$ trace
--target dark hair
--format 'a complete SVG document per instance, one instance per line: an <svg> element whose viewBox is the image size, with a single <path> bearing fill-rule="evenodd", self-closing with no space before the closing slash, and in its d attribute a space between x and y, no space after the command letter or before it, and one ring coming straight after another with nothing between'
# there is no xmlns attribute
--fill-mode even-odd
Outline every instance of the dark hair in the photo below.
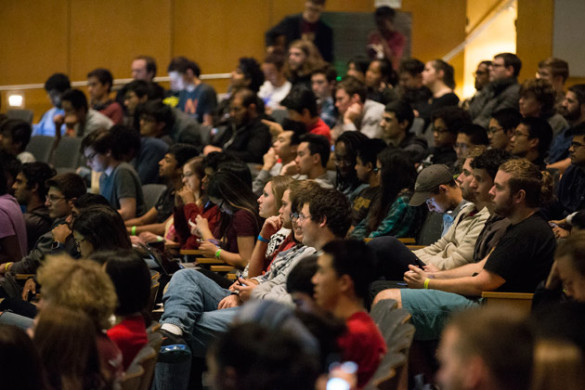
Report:
<svg viewBox="0 0 585 390"><path fill-rule="evenodd" d="M488 66L486 67L491 67L492 65L492 61L490 60L485 60L481 61L478 65L478 66L483 65Z"/></svg>
<svg viewBox="0 0 585 390"><path fill-rule="evenodd" d="M357 155L361 160L363 165L371 163L373 167L376 167L377 159L378 154L387 147L387 144L382 140L378 138L375 138L366 140L357 151Z"/></svg>
<svg viewBox="0 0 585 390"><path fill-rule="evenodd" d="M311 280L318 268L317 263L318 255L311 255L300 260L292 269L289 273L286 283L286 289L289 294L296 292L304 293L312 297L314 292L314 287Z"/></svg>
<svg viewBox="0 0 585 390"><path fill-rule="evenodd" d="M167 72L178 71L179 73L179 69L184 69L185 65L184 64L189 61L186 57L182 56L178 56L173 58L172 58L167 68Z"/></svg>
<svg viewBox="0 0 585 390"><path fill-rule="evenodd" d="M99 82L103 85L108 85L108 92L110 92L113 84L113 76L111 72L107 69L103 68L97 68L87 74L87 78L93 77L97 78Z"/></svg>
<svg viewBox="0 0 585 390"><path fill-rule="evenodd" d="M291 146L300 144L302 136L307 133L306 125L302 122L294 121L288 118L285 118L282 123L282 128L286 131L291 131L294 133L291 135L290 144Z"/></svg>
<svg viewBox="0 0 585 390"><path fill-rule="evenodd" d="M455 87L454 72L454 68L448 63L441 59L436 59L432 61L432 65L437 72L443 71L443 76L442 80L444 84L448 86L449 88L454 89Z"/></svg>
<svg viewBox="0 0 585 390"><path fill-rule="evenodd" d="M507 151L500 149L489 149L484 152L480 155L472 160L470 165L474 169L482 169L486 170L486 171L493 181L495 177L500 165L509 160L512 156Z"/></svg>
<svg viewBox="0 0 585 390"><path fill-rule="evenodd" d="M446 126L448 131L455 134L464 126L471 123L471 119L468 112L463 109L459 107L453 106L446 107L442 107L432 112L432 119L433 123L436 119L442 119Z"/></svg>
<svg viewBox="0 0 585 390"><path fill-rule="evenodd" d="M212 152L204 157L203 162L204 169L209 168L215 172L219 170L219 165L225 162L234 161L235 157L224 152Z"/></svg>
<svg viewBox="0 0 585 390"><path fill-rule="evenodd" d="M64 101L69 101L75 110L83 109L88 112L88 103L87 99L85 95L81 90L75 89L70 89L63 93L61 100Z"/></svg>
<svg viewBox="0 0 585 390"><path fill-rule="evenodd" d="M369 286L377 277L376 269L377 261L375 252L361 240L346 239L348 240L334 240L324 245L322 249L324 253L331 255L332 259L331 265L335 270L338 276L348 275L354 283L354 291L357 297L363 299L368 296Z"/></svg>
<svg viewBox="0 0 585 390"><path fill-rule="evenodd" d="M574 215L571 220L571 224L572 226L582 230L583 229L585 229L585 210L581 210L577 212Z"/></svg>
<svg viewBox="0 0 585 390"><path fill-rule="evenodd" d="M102 154L106 154L109 152L111 152L113 158L117 160L121 159L120 158L119 151L114 146L113 138L111 132L105 129L100 129L92 132L87 135L82 139L81 146L81 152L83 153L86 149L90 147L97 153ZM116 125L119 126L124 126L122 125Z"/></svg>
<svg viewBox="0 0 585 390"><path fill-rule="evenodd" d="M388 6L379 6L381 7L377 7L374 14L375 18L381 18L388 19L392 21L394 20L396 14L395 10Z"/></svg>
<svg viewBox="0 0 585 390"><path fill-rule="evenodd" d="M543 68L547 67L551 69L551 73L553 77L561 76L563 84L569 77L569 64L565 61L561 59L553 57L550 57L544 60L543 60L538 63L538 68Z"/></svg>
<svg viewBox="0 0 585 390"><path fill-rule="evenodd" d="M187 72L186 71L190 69L193 73L195 77L199 77L201 73L201 70L198 64L195 62L183 57L180 57L180 59L176 64L177 68L176 69L179 73L183 74Z"/></svg>
<svg viewBox="0 0 585 390"><path fill-rule="evenodd" d="M172 154L177 162L177 168L181 168L187 161L199 155L198 150L195 146L189 144L179 143L171 145L167 153Z"/></svg>
<svg viewBox="0 0 585 390"><path fill-rule="evenodd" d="M356 93L360 98L361 102L365 102L367 95L367 88L365 84L356 78L351 76L346 76L337 84L336 89L337 90L343 89L348 95L352 96Z"/></svg>
<svg viewBox="0 0 585 390"><path fill-rule="evenodd" d="M15 326L0 324L0 376L2 379L2 388L6 390L45 390L46 387L44 371L39 354L32 340L22 329ZM26 375L22 375L23 367L26 367Z"/></svg>
<svg viewBox="0 0 585 390"><path fill-rule="evenodd" d="M48 187L46 182L56 174L55 170L46 163L42 162L33 162L31 163L26 163L21 166L21 172L26 179L27 183L26 188L31 189L35 186L37 186L37 193L40 199L44 200L46 196L48 191Z"/></svg>
<svg viewBox="0 0 585 390"><path fill-rule="evenodd" d="M321 189L315 191L313 195L310 199L303 199L305 202L299 202L300 206L308 202L312 221L319 223L325 221L327 227L336 237L341 238L345 237L351 224L351 206L347 198L339 191L335 189Z"/></svg>
<svg viewBox="0 0 585 390"><path fill-rule="evenodd" d="M87 207L95 205L99 205L110 206L109 201L103 196L99 194L86 193L75 199L73 203L75 207L80 210Z"/></svg>
<svg viewBox="0 0 585 390"><path fill-rule="evenodd" d="M264 105L262 99L258 98L257 94L248 88L244 88L239 90L234 94L232 98L239 97L242 101L242 106L246 108L253 104L257 105L256 106L256 111L259 115L264 112Z"/></svg>
<svg viewBox="0 0 585 390"><path fill-rule="evenodd" d="M292 88L292 89L289 93L280 104L288 109L293 110L302 115L304 109L308 110L311 117L314 118L318 116L317 99L313 91L302 86L297 86Z"/></svg>
<svg viewBox="0 0 585 390"><path fill-rule="evenodd" d="M378 159L381 164L380 180L381 194L372 205L368 213L367 222L367 226L368 234L377 229L381 222L387 215L390 208L393 203L402 191L406 189L413 191L417 176L415 167L408 153L400 149L392 147L388 147L378 154Z"/></svg>
<svg viewBox="0 0 585 390"><path fill-rule="evenodd" d="M459 133L465 134L469 137L470 141L473 145L489 145L489 140L487 135L487 131L482 126L475 124L467 124L459 129Z"/></svg>
<svg viewBox="0 0 585 390"><path fill-rule="evenodd" d="M408 73L413 76L419 75L423 72L425 65L423 62L415 58L409 58L401 61L399 68L399 74L404 72Z"/></svg>
<svg viewBox="0 0 585 390"><path fill-rule="evenodd" d="M522 117L518 110L513 108L506 108L496 112L492 114L492 118L497 121L499 125L503 128L505 132L514 131L522 118Z"/></svg>
<svg viewBox="0 0 585 390"><path fill-rule="evenodd" d="M48 92L52 90L56 90L62 93L70 89L71 85L68 76L62 73L55 73L49 77L46 81L44 85L45 90Z"/></svg>
<svg viewBox="0 0 585 390"><path fill-rule="evenodd" d="M13 182L20 170L21 162L13 155L1 149L0 150L0 195L4 195L10 190L8 180L10 176Z"/></svg>
<svg viewBox="0 0 585 390"><path fill-rule="evenodd" d="M79 197L87 192L85 181L78 175L74 173L63 173L55 176L48 180L46 184L47 188L54 187L58 189L65 197L68 200L74 199Z"/></svg>
<svg viewBox="0 0 585 390"><path fill-rule="evenodd" d="M135 156L139 155L141 148L141 140L139 131L124 125L114 125L109 130L112 143L111 147L112 149L112 153L117 159L126 161L126 159L132 160Z"/></svg>
<svg viewBox="0 0 585 390"><path fill-rule="evenodd" d="M573 267L581 276L585 276L585 232L577 232L572 234L566 239L561 241L558 246L555 253L555 259L558 259L562 257L568 257Z"/></svg>
<svg viewBox="0 0 585 390"><path fill-rule="evenodd" d="M579 103L581 105L585 104L585 84L577 84L568 88L568 92L569 91L573 92L576 96Z"/></svg>
<svg viewBox="0 0 585 390"><path fill-rule="evenodd" d="M230 206L234 211L241 210L245 210L252 216L254 220L258 221L258 207L256 195L252 192L251 187L241 177L230 170L224 169L220 166L218 171L212 176L207 187L207 193L209 197L213 197L221 200ZM220 223L220 232L222 236L225 234L226 230L232 221L232 216L222 212Z"/></svg>
<svg viewBox="0 0 585 390"><path fill-rule="evenodd" d="M375 62L378 62L380 66L380 72L382 77L381 80L394 86L397 84L398 79L398 75L393 68L392 64L388 60L384 58L385 59L373 59L370 65Z"/></svg>
<svg viewBox="0 0 585 390"><path fill-rule="evenodd" d="M337 73L336 69L332 66L328 64L318 69L317 69L312 72L312 75L319 74L324 74L326 78L329 83L335 82L337 79Z"/></svg>
<svg viewBox="0 0 585 390"><path fill-rule="evenodd" d="M210 348L209 353L217 362L218 370L218 381L225 377L225 369L230 368L235 371L237 388L243 390L267 390L271 389L292 390L313 388L319 372L319 364L316 356L308 353L300 338L289 331L281 329L269 329L257 323L249 322L235 325L215 341Z"/></svg>
<svg viewBox="0 0 585 390"><path fill-rule="evenodd" d="M245 162L238 158L227 160L219 163L217 171L228 171L238 176L248 188L252 189L252 176L250 170L248 166Z"/></svg>
<svg viewBox="0 0 585 390"><path fill-rule="evenodd" d="M110 206L98 205L94 205L86 208L82 209L72 225L72 230L81 234L92 246L94 251L108 250L127 249L131 249L131 243L123 220L119 213Z"/></svg>
<svg viewBox="0 0 585 390"><path fill-rule="evenodd" d="M394 113L398 122L401 123L405 121L409 122L408 123L408 127L406 129L406 133L408 133L413 124L414 118L414 112L411 106L406 102L402 100L397 100L387 104L385 107L385 112Z"/></svg>
<svg viewBox="0 0 585 390"><path fill-rule="evenodd" d="M358 71L365 74L369 65L370 61L366 56L362 55L358 55L353 57L347 62L349 69L349 65L352 64L356 67Z"/></svg>
<svg viewBox="0 0 585 390"><path fill-rule="evenodd" d="M244 74L244 77L250 81L248 88L254 92L257 93L260 87L264 82L264 74L261 69L259 65L255 58L249 57L243 57L239 59L238 69Z"/></svg>
<svg viewBox="0 0 585 390"><path fill-rule="evenodd" d="M529 139L533 139L535 138L539 139L538 148L539 158L543 158L547 155L553 136L553 131L550 125L547 120L540 118L524 118L519 122L529 128Z"/></svg>
<svg viewBox="0 0 585 390"><path fill-rule="evenodd" d="M133 80L124 86L126 93L130 92L134 92L138 98L142 98L143 96L148 95L148 98L151 98L150 94L152 91L150 87L150 83L145 80Z"/></svg>
<svg viewBox="0 0 585 390"><path fill-rule="evenodd" d="M157 122L161 122L165 123L164 133L169 133L174 124L175 120L171 107L165 104L160 100L150 100L145 103L139 106L137 110L139 115L148 115L154 117Z"/></svg>
<svg viewBox="0 0 585 390"><path fill-rule="evenodd" d="M134 60L144 60L146 63L146 69L147 73L152 73L154 78L155 75L156 77L157 69L157 65L155 60L153 57L145 55L140 55L136 57L135 56Z"/></svg>
<svg viewBox="0 0 585 390"><path fill-rule="evenodd" d="M551 84L547 80L541 79L529 79L524 81L520 88L519 95L520 98L525 98L531 95L534 97L541 106L540 113L539 113L541 117L548 117L554 114L554 107L556 98L556 94Z"/></svg>
<svg viewBox="0 0 585 390"><path fill-rule="evenodd" d="M279 49L275 49L270 53L268 54L264 60L264 63L271 64L275 66L278 71L280 71L283 69L286 62L286 57L283 51Z"/></svg>
<svg viewBox="0 0 585 390"><path fill-rule="evenodd" d="M301 142L307 142L309 151L311 155L319 154L321 158L321 163L322 167L326 167L330 156L330 144L326 137L310 133L307 133L301 137Z"/></svg>
<svg viewBox="0 0 585 390"><path fill-rule="evenodd" d="M8 119L2 123L0 133L5 137L12 138L12 143L20 143L20 151L24 151L26 147L30 141L32 130L32 126L27 122L23 120L19 119Z"/></svg>
<svg viewBox="0 0 585 390"><path fill-rule="evenodd" d="M504 63L504 65L506 68L511 66L513 69L513 76L516 77L519 75L522 66L522 62L521 61L515 54L511 53L502 53L495 55L494 58L499 58L503 59Z"/></svg>
<svg viewBox="0 0 585 390"><path fill-rule="evenodd" d="M126 316L134 313L141 312L146 308L149 302L151 281L150 272L146 263L137 252L130 250L118 250L116 251L104 251L97 253L91 255L91 259L103 264L105 264L105 270L112 280L118 299L118 303L115 314L121 316Z"/></svg>
<svg viewBox="0 0 585 390"><path fill-rule="evenodd" d="M342 176L338 167L336 167L337 175L337 189L343 192L349 189L353 190L362 183L358 180L355 168L357 152L365 142L369 140L367 136L358 131L346 131L339 136L335 142L335 144L344 143L347 156L346 157L351 165L351 167L349 175L345 177Z"/></svg>

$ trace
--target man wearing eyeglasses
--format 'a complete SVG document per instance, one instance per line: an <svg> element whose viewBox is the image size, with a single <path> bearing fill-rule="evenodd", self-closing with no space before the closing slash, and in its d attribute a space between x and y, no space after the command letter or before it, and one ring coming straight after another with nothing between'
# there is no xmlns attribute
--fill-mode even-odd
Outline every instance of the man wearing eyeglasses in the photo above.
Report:
<svg viewBox="0 0 585 390"><path fill-rule="evenodd" d="M558 185L557 194L561 208L562 217L564 218L569 214L585 208L585 123L582 123L572 129L572 140L569 149L571 164L562 177Z"/></svg>
<svg viewBox="0 0 585 390"><path fill-rule="evenodd" d="M520 157L525 158L536 165L542 170L545 169L545 165L544 160L548 152L553 136L553 130L546 120L541 118L528 117L522 119L516 128L510 140L510 150L511 154Z"/></svg>

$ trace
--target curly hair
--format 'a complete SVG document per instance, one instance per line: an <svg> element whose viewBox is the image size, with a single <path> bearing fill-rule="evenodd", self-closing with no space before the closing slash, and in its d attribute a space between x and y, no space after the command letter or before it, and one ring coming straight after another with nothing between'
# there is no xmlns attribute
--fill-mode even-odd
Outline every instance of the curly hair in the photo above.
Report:
<svg viewBox="0 0 585 390"><path fill-rule="evenodd" d="M546 117L550 116L553 112L556 96L555 92L551 84L547 81L543 79L535 79L537 78L525 80L520 89L519 96L522 98L526 98L532 96L541 104L540 115Z"/></svg>

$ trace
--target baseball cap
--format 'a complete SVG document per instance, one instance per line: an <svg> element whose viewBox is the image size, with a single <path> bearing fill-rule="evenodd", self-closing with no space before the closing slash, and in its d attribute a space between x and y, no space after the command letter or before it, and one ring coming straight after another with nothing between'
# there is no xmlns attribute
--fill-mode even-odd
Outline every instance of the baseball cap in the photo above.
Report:
<svg viewBox="0 0 585 390"><path fill-rule="evenodd" d="M414 193L410 200L409 205L412 206L420 206L428 199L434 190L440 185L450 183L453 179L453 175L447 166L442 164L434 164L422 170L417 177L415 185Z"/></svg>

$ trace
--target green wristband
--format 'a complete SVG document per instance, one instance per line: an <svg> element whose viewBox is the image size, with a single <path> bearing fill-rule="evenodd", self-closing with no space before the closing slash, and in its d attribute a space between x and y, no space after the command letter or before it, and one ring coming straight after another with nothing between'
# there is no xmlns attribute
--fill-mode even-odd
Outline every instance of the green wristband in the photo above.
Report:
<svg viewBox="0 0 585 390"><path fill-rule="evenodd" d="M133 225L131 228L131 234L132 236L136 236L136 225Z"/></svg>
<svg viewBox="0 0 585 390"><path fill-rule="evenodd" d="M221 251L221 249L217 249L217 252L216 250L215 255L216 259L218 259L219 261L221 254L222 249Z"/></svg>

